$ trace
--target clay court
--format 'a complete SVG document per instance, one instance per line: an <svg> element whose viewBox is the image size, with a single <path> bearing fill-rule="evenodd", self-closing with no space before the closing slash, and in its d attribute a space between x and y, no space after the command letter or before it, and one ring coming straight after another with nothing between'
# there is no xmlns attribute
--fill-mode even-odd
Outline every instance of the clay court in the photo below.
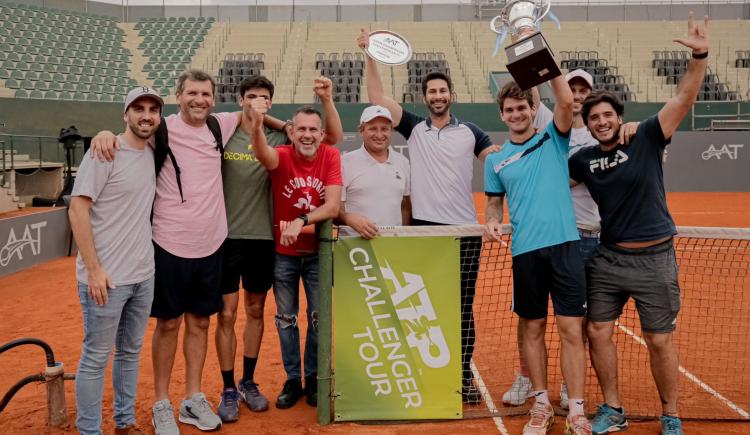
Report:
<svg viewBox="0 0 750 435"><path fill-rule="evenodd" d="M75 287L74 257L58 259L0 279L0 342L4 343L20 337L38 337L50 343L58 360L63 362L66 372L74 372L78 361L82 336L81 315ZM235 434L341 433L384 434L502 433L502 427L512 434L520 433L526 417L481 418L439 422L395 424L333 424L324 427L317 425L315 409L301 401L290 410L272 409L255 415L243 407L239 423L225 425L218 433ZM689 355L681 354L681 363L695 370L694 374L719 393L748 385L747 367L736 367L734 373L720 370L710 364L699 369L690 366L692 359L709 360L713 353L730 344L734 355L746 362L750 343L734 340L730 343L722 337L732 332L708 319L694 325L688 319L707 315L704 309L686 303L681 316L683 340L689 344ZM679 226L750 227L750 193L670 193L668 197L670 210ZM31 384L19 392L0 416L0 427L3 434L52 434L75 433L75 411L73 382L66 382L68 425L62 429L49 429L46 423L46 390L44 385ZM273 401L281 389L284 379L278 347L278 338L273 324L274 302L270 296L266 308L266 328L256 378L263 392ZM4 393L22 377L43 371L44 359L41 351L27 346L0 354L0 392ZM142 358L137 407L138 425L150 430L150 408L153 400L151 358L152 321L147 332ZM741 419L741 415L708 397L686 377L681 377L681 393L686 406L717 407L715 412ZM686 421L685 433L742 434L750 433L750 422ZM218 400L221 383L214 345L211 339L204 374L203 389L215 406ZM750 312L750 293L746 256L744 264L728 262L728 273L744 275L744 288L733 289L731 293L739 296L737 303L723 308ZM171 392L172 404L179 403L183 390L184 363L179 355L173 373ZM104 398L104 432L112 433L112 390L108 375ZM631 422L629 434L658 434L660 426L656 420ZM646 371L620 378L621 384L652 382ZM740 397L726 395L727 399L746 410L750 408L746 390ZM476 363L490 385L494 371L481 359ZM505 361L513 362L514 337L509 336ZM500 400L502 390L489 389L498 408L504 408ZM739 319L739 328L750 328L750 319L745 315ZM564 419L559 417L552 433L562 433ZM202 433L196 429L180 425L183 434ZM706 273L704 279L719 285L713 273ZM237 332L244 323L244 313L240 310ZM482 198L477 196L477 210L483 210ZM496 384L508 385L513 379L501 379ZM637 400L658 400L654 394ZM513 367L502 367L503 372L513 372ZM482 327L482 315L478 315L478 329ZM241 355L237 355L237 367L241 366ZM682 298L694 297L686 292Z"/></svg>

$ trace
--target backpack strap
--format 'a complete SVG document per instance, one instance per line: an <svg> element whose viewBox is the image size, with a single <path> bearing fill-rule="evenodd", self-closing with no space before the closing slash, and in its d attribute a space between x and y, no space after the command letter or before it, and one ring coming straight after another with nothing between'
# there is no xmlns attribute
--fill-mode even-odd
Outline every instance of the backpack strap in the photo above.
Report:
<svg viewBox="0 0 750 435"><path fill-rule="evenodd" d="M168 131L165 120L162 116L160 124L154 135L155 147L154 153L155 167L155 173L157 178L168 156L175 170L177 184L180 195L181 202L185 203L181 181L181 170L169 146ZM206 120L207 125L216 141L216 148L222 158L224 149L221 128L217 118L213 115L209 115Z"/></svg>

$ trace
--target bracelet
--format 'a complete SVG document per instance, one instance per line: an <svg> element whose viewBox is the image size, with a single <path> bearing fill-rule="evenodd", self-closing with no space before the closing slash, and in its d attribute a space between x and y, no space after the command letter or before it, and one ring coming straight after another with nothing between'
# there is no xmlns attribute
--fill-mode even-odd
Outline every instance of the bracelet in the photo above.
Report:
<svg viewBox="0 0 750 435"><path fill-rule="evenodd" d="M692 54L692 58L695 59L704 59L708 57L708 51L706 51L706 52L698 54L697 55L694 51Z"/></svg>

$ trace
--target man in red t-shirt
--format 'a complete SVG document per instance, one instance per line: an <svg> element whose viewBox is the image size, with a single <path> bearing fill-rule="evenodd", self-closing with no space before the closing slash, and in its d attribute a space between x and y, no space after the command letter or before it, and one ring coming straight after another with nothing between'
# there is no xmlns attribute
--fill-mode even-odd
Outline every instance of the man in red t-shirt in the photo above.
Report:
<svg viewBox="0 0 750 435"><path fill-rule="evenodd" d="M340 152L331 145L321 143L324 133L321 114L311 106L303 106L295 111L287 132L292 144L273 148L268 145L263 132L263 116L268 108L265 99L257 99L252 102L251 119L252 138L257 158L269 172L271 179L274 219L274 239L276 243L273 290L277 308L275 319L280 339L282 359L287 379L275 407L284 409L293 406L303 394L307 396L307 404L317 406L317 387L318 263L317 244L313 230L302 233L303 227L336 217L339 211L342 185ZM304 357L305 389L302 389L299 332L297 323L299 300L299 279L303 280L306 295L308 324Z"/></svg>

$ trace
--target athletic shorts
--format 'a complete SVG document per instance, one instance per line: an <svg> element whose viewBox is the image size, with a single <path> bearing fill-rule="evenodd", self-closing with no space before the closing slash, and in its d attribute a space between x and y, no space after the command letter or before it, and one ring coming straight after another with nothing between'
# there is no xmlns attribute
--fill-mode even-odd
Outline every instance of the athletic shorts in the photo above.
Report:
<svg viewBox="0 0 750 435"><path fill-rule="evenodd" d="M616 320L622 313L623 307L630 296L634 299L639 316L642 330L649 333L668 333L674 331L680 307L680 290L678 280L678 268L672 239L656 245L644 248L631 249L610 245L600 245L587 268L588 292L588 319L597 322L608 322Z"/></svg>
<svg viewBox="0 0 750 435"><path fill-rule="evenodd" d="M513 311L522 318L533 320L547 317L549 296L551 295L555 315L573 317L582 317L586 315L586 282L584 265L580 254L579 241L575 240L535 250L512 257L513 281Z"/></svg>
<svg viewBox="0 0 750 435"><path fill-rule="evenodd" d="M222 265L222 247L208 257L198 258L186 258L175 256L154 242L155 268L155 285L154 298L150 316L162 319L173 319L187 312L202 317L208 317L220 310L223 302L220 289Z"/></svg>
<svg viewBox="0 0 750 435"><path fill-rule="evenodd" d="M265 293L271 288L273 281L275 250L274 240L230 239L226 239L223 245L223 265L221 291L224 295L238 292L240 285L240 279L243 288L248 292L259 293Z"/></svg>

